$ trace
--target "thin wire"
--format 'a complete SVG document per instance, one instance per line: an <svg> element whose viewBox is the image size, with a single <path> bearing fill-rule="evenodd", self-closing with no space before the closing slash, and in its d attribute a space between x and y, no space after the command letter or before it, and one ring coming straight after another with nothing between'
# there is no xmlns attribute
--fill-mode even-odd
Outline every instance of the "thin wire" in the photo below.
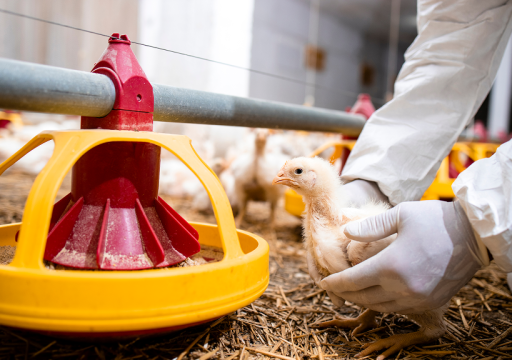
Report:
<svg viewBox="0 0 512 360"><path fill-rule="evenodd" d="M313 84L303 81L254 69L214 60L176 51L168 49L133 41L131 43L151 48L184 56L201 60L218 64L267 76L303 85L309 86L345 95L353 96L357 96L358 94L348 91L336 89L337 90L322 86ZM63 27L96 35L115 39L119 39L106 34L96 32L76 27L27 15L0 8L0 12L45 23ZM377 98L373 98L371 99L384 105L385 100Z"/></svg>

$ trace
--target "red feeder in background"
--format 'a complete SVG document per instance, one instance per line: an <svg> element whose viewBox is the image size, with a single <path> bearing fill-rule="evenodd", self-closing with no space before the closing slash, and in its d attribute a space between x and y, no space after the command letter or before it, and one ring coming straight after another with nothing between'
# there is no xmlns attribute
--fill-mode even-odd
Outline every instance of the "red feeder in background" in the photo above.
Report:
<svg viewBox="0 0 512 360"><path fill-rule="evenodd" d="M363 93L359 94L356 102L352 107L348 107L344 110L350 113L363 115L367 121L375 111L375 108L372 103L370 95ZM340 158L341 160L341 166L339 172L340 176L343 169L348 159L350 152L347 148L343 148ZM357 137L342 135L342 140L357 140Z"/></svg>
<svg viewBox="0 0 512 360"><path fill-rule="evenodd" d="M74 268L114 270L135 270L171 266L200 251L197 231L184 219L158 196L160 157L161 148L151 143L121 142L112 142L100 145L88 151L72 168L72 192L54 205L44 258L54 263ZM103 129L133 131L152 131L154 102L153 89L130 47L131 43L127 36L114 33L109 40L109 45L91 72L109 76L116 89L116 99L112 111L103 118L81 117L81 129Z"/></svg>

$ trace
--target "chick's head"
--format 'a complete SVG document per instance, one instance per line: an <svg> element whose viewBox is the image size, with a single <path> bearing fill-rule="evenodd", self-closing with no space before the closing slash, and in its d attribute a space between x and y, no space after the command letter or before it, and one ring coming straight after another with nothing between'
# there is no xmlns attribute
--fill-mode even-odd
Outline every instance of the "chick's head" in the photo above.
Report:
<svg viewBox="0 0 512 360"><path fill-rule="evenodd" d="M334 167L327 161L317 157L313 158L299 157L286 162L273 180L272 184L277 185L287 185L301 195L306 196L322 196L329 192L334 191L341 186L339 177Z"/></svg>
<svg viewBox="0 0 512 360"><path fill-rule="evenodd" d="M257 129L255 135L255 146L256 152L260 153L263 152L267 142L267 139L269 135L269 133L267 129Z"/></svg>

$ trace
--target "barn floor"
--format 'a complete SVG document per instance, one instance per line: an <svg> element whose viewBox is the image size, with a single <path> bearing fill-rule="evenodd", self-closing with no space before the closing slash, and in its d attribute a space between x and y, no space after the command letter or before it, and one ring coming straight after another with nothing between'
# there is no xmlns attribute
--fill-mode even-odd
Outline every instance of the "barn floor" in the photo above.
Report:
<svg viewBox="0 0 512 360"><path fill-rule="evenodd" d="M399 333L415 331L418 327L400 315L384 314L378 319L380 327L354 337L347 330L333 329L315 330L314 324L340 316L356 317L362 309L348 302L342 309L334 307L325 292L315 287L308 275L301 240L300 221L280 209L275 233L267 228L269 211L265 204L252 203L242 228L268 239L271 250L270 265L271 283L263 296L250 305L211 324L158 337L135 339L118 343L75 343L0 327L0 359L148 359L254 359L258 358L303 359L342 359L353 358L364 344ZM410 347L389 358L400 358L505 359L512 358L512 296L506 284L505 274L492 266L478 272L472 281L456 295L445 317L448 327L446 335L431 344ZM20 221L25 200L35 176L12 170L0 177L0 224ZM194 212L186 199L166 198L169 203L188 220L214 222L214 216ZM63 197L69 190L68 178L58 196Z"/></svg>

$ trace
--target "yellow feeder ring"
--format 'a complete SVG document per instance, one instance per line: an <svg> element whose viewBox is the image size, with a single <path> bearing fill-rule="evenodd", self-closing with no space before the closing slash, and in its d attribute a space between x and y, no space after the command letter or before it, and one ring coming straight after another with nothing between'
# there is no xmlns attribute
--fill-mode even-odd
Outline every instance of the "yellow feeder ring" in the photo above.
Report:
<svg viewBox="0 0 512 360"><path fill-rule="evenodd" d="M29 194L21 223L0 226L0 246L18 246L12 264L0 266L0 324L7 326L37 331L72 334L93 334L142 332L157 329L176 329L218 318L249 304L264 292L269 282L268 262L269 256L268 244L258 236L236 229L229 202L220 182L214 173L198 156L187 137L149 132L137 132L105 130L41 132L16 153L0 165L0 174L33 149L50 140L54 141L55 149L51 158L36 179ZM155 144L169 151L187 165L203 184L210 197L218 225L190 223L198 231L201 244L222 247L225 257L220 262L191 267L122 271L48 270L42 262L53 207L57 192L66 174L80 157L90 149L103 143L117 141L142 142ZM13 237L20 230L17 244Z"/></svg>

